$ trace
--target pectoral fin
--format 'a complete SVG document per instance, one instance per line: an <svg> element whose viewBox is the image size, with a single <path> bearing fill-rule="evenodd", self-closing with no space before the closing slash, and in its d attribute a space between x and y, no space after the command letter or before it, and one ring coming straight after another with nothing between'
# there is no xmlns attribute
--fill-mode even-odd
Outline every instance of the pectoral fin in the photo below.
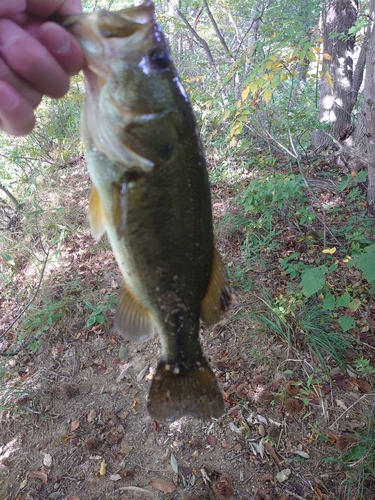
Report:
<svg viewBox="0 0 375 500"><path fill-rule="evenodd" d="M208 288L206 294L201 303L201 318L208 327L219 321L223 313L227 311L230 307L232 302L232 297L229 286L228 278L221 258L215 247L214 250L210 279Z"/></svg>
<svg viewBox="0 0 375 500"><path fill-rule="evenodd" d="M123 337L128 340L137 341L145 340L153 334L154 328L154 324L151 316L148 310L141 304L139 302L129 290L124 286L120 292L116 313L115 321L116 327Z"/></svg>
<svg viewBox="0 0 375 500"><path fill-rule="evenodd" d="M89 212L88 210L91 232L94 237L98 242L106 229L105 217L104 214L99 194L97 188L93 185L89 198Z"/></svg>

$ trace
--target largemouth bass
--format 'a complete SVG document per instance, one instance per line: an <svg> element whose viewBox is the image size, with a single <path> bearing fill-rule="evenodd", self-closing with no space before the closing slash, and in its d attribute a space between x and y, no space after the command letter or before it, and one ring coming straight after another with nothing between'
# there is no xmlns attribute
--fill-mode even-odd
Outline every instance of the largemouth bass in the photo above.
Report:
<svg viewBox="0 0 375 500"><path fill-rule="evenodd" d="M155 20L153 3L149 1L140 6L115 12L100 11L68 17L62 23L81 42L87 61L85 76L86 93L81 128L89 171L93 186L89 204L89 216L92 233L97 240L106 232L124 279L124 286L120 293L116 315L116 328L128 340L143 340L153 335L155 326L160 336L162 354L151 382L147 405L150 416L155 420L171 422L187 414L200 418L219 417L224 411L222 395L216 379L203 354L199 340L200 318L208 325L214 324L229 307L231 298L227 277L220 257L214 245L209 184L204 154L191 105L172 61L164 34Z"/></svg>

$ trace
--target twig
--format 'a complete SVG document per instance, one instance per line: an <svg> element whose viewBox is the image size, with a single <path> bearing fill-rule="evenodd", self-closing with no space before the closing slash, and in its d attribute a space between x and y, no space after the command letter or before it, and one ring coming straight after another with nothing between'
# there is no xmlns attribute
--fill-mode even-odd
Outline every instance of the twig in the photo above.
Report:
<svg viewBox="0 0 375 500"><path fill-rule="evenodd" d="M371 394L365 394L362 396L351 405L330 425L330 428L333 428L336 424L350 409L356 405L363 399L369 396ZM375 398L375 394L374 392L374 396Z"/></svg>
<svg viewBox="0 0 375 500"><path fill-rule="evenodd" d="M286 489L287 490L284 490L285 493L289 495L294 497L299 500L308 500L304 497L300 496L294 492L290 491Z"/></svg>
<svg viewBox="0 0 375 500"><path fill-rule="evenodd" d="M44 261L39 280L36 290L33 296L24 308L16 317L14 320L6 330L0 335L0 339L3 338L14 325L22 316L30 306L35 299L39 292L43 278L46 266L48 261L50 249L49 248L46 252L43 247L44 254L45 252L46 257ZM16 354L18 353L12 353L8 354L4 353L0 353L0 355L7 356L11 356Z"/></svg>
<svg viewBox="0 0 375 500"><path fill-rule="evenodd" d="M113 491L112 494L113 494L120 491L133 491L145 493L151 496L153 495L153 492L149 490L142 488L134 486L126 486L122 487Z"/></svg>

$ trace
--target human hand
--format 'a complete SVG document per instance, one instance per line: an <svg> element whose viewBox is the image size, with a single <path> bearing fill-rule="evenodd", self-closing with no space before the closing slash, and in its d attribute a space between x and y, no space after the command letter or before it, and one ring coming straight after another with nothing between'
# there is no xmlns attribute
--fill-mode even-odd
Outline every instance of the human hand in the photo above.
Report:
<svg viewBox="0 0 375 500"><path fill-rule="evenodd" d="M47 19L54 14L65 15L76 14L82 12L80 0L0 0L0 129L10 134L18 136L29 133L35 125L35 119L34 110L39 104L44 95L55 98L61 97L69 90L69 77L79 72L84 67L84 55L77 41L62 27Z"/></svg>

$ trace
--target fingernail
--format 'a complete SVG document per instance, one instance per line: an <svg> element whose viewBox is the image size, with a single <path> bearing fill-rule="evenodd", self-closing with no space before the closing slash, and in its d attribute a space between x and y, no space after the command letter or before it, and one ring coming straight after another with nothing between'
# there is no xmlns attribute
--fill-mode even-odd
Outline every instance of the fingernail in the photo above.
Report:
<svg viewBox="0 0 375 500"><path fill-rule="evenodd" d="M19 98L15 91L11 88L10 89L9 85L4 82L0 82L0 107L4 110L10 111L14 109L18 106L19 102Z"/></svg>
<svg viewBox="0 0 375 500"><path fill-rule="evenodd" d="M48 41L46 44L46 48L51 52L58 54L62 54L68 52L70 48L70 42L67 34L60 27L50 26L46 26L44 30L44 37L46 37Z"/></svg>

